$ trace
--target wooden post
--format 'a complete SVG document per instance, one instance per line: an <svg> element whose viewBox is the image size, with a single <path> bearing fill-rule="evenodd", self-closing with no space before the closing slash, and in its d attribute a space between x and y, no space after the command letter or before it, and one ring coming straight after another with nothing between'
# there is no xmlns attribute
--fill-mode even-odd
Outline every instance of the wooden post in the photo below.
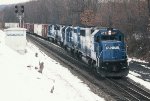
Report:
<svg viewBox="0 0 150 101"><path fill-rule="evenodd" d="M44 66L44 62L40 62L39 67L39 71L37 72L42 73Z"/></svg>

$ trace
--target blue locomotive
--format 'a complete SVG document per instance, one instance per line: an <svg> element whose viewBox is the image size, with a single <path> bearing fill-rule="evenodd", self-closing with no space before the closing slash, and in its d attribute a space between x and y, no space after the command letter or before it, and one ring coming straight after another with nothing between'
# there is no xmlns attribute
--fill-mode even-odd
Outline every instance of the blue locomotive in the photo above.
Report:
<svg viewBox="0 0 150 101"><path fill-rule="evenodd" d="M94 32L93 35L93 46L94 46L92 50L94 55L90 57L95 60L94 61L96 68L96 72L102 76L119 77L124 77L128 75L129 71L129 69L127 61L127 54L126 45L124 41L124 34L119 31L119 30L111 28L102 28L99 30ZM93 63L94 62L90 63L93 64Z"/></svg>
<svg viewBox="0 0 150 101"><path fill-rule="evenodd" d="M119 30L111 28L91 28L75 27L70 26L66 27L62 36L64 36L62 42L65 47L79 58L86 62L88 65L89 63L89 68L95 70L97 74L98 74L104 77L124 77L128 75L129 69L127 61L127 58L126 45L124 41L124 34L119 31Z"/></svg>

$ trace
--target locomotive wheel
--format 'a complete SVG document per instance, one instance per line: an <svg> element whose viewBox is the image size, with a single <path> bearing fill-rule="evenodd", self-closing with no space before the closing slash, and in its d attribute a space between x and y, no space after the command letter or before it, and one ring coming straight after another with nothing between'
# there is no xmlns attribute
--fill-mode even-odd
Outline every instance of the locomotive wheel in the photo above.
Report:
<svg viewBox="0 0 150 101"><path fill-rule="evenodd" d="M78 59L82 59L82 55L79 51L78 54Z"/></svg>
<svg viewBox="0 0 150 101"><path fill-rule="evenodd" d="M93 68L92 62L92 59L89 59L88 62L89 68L91 72Z"/></svg>
<svg viewBox="0 0 150 101"><path fill-rule="evenodd" d="M74 54L74 50L72 48L70 51L72 55Z"/></svg>
<svg viewBox="0 0 150 101"><path fill-rule="evenodd" d="M60 42L60 46L63 46L63 44L64 43Z"/></svg>
<svg viewBox="0 0 150 101"><path fill-rule="evenodd" d="M99 77L99 74L95 66L93 69L94 74L98 77Z"/></svg>
<svg viewBox="0 0 150 101"><path fill-rule="evenodd" d="M94 73L97 77L102 79L105 78L105 75L103 75L100 73L98 68L97 67L93 67L93 71Z"/></svg>
<svg viewBox="0 0 150 101"><path fill-rule="evenodd" d="M54 39L52 38L51 42L54 43Z"/></svg>
<svg viewBox="0 0 150 101"><path fill-rule="evenodd" d="M55 38L54 43L58 44L57 43L57 40Z"/></svg>
<svg viewBox="0 0 150 101"><path fill-rule="evenodd" d="M67 46L65 45L63 45L63 47L66 51L67 50Z"/></svg>
<svg viewBox="0 0 150 101"><path fill-rule="evenodd" d="M79 58L79 53L77 51L76 56L77 54L77 58Z"/></svg>

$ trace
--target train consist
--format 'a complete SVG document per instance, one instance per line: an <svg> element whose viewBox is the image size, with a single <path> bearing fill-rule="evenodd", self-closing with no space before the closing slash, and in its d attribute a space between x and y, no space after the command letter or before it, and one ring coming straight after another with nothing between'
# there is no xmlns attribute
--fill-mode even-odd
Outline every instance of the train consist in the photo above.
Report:
<svg viewBox="0 0 150 101"><path fill-rule="evenodd" d="M25 23L24 26L26 28L28 33L33 34L33 33L39 36L47 39L52 42L56 43L68 50L73 54L80 59L81 59L89 65L89 69L93 71L99 75L103 77L124 77L128 75L129 71L128 63L127 61L127 57L126 44L124 40L124 34L117 29L103 27L99 28L94 27L88 28L76 26L77 27L60 25L42 24L35 24Z"/></svg>

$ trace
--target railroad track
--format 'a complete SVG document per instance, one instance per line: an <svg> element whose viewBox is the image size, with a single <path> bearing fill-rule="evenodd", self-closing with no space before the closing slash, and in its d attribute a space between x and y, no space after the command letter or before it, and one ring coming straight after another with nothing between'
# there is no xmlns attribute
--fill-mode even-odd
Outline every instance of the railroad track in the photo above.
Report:
<svg viewBox="0 0 150 101"><path fill-rule="evenodd" d="M88 68L88 65L84 64L83 62L78 60L74 58L70 55L67 54L69 53L62 48L52 43L39 38L35 38L35 36L30 35L30 39L34 40L34 43L41 47L43 49L49 54L51 54L55 57L61 61L65 64L69 66L72 70L76 71L90 82L96 86L98 90L104 90L104 93L109 95L113 97L113 99L107 99L107 96L103 96L107 101L114 100L114 99L118 101L150 101L150 94L148 92L144 92L144 90L139 90L138 86L135 86L135 85L128 82L129 81L125 79L121 80L118 80L106 78L105 79L99 78L94 75L85 68ZM95 93L97 93L96 91Z"/></svg>
<svg viewBox="0 0 150 101"><path fill-rule="evenodd" d="M124 78L119 80L113 79L107 79L108 83L109 81L111 85L112 84L116 87L117 87L119 91L120 89L120 93L122 93L122 94L125 98L127 101L150 101L150 92L149 92L138 86L134 83L132 83L128 78Z"/></svg>

